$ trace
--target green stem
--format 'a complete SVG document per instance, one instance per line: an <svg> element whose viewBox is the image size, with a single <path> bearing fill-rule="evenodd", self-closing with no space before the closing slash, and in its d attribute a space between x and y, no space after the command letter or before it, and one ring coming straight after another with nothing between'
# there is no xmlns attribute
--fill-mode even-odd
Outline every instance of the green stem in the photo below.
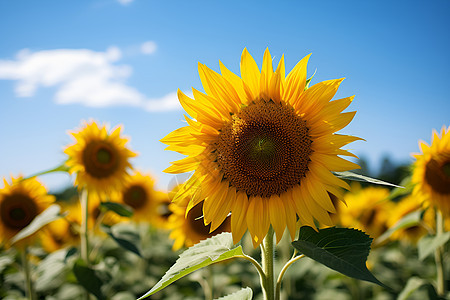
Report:
<svg viewBox="0 0 450 300"><path fill-rule="evenodd" d="M296 249L293 256L293 258L288 261L281 270L277 280L276 286L275 297L276 300L280 300L281 283L284 275L288 268L294 263L304 257L305 257L303 254L298 256L295 256L297 252Z"/></svg>
<svg viewBox="0 0 450 300"><path fill-rule="evenodd" d="M263 246L261 247L262 253L262 265L265 276L262 286L264 294L264 300L275 300L275 289L274 266L274 229L270 226L269 230L266 236L263 241Z"/></svg>
<svg viewBox="0 0 450 300"><path fill-rule="evenodd" d="M27 252L27 247L25 247L21 252L23 268L25 274L26 286L26 293L27 299L31 300L35 300L35 296L31 277L31 273Z"/></svg>
<svg viewBox="0 0 450 300"><path fill-rule="evenodd" d="M89 267L90 264L89 259L89 248L88 225L88 194L86 190L87 189L83 189L81 193L81 199L80 197L81 207L82 216L81 221L80 235L81 243L81 257Z"/></svg>
<svg viewBox="0 0 450 300"><path fill-rule="evenodd" d="M81 255L82 260L84 260L87 266L90 266L89 255L89 242L88 219L89 215L88 210L88 193L86 189L83 189L80 196L81 208L82 217L81 220L80 235L81 243L80 247ZM86 289L85 294L85 299L88 300L90 299L90 294Z"/></svg>
<svg viewBox="0 0 450 300"><path fill-rule="evenodd" d="M444 245L442 245L435 250L435 259L437 271L437 292L439 296L445 296L446 290L444 269L445 271L443 256L444 249ZM444 232L444 225L442 213L440 211L436 209L436 236L441 236Z"/></svg>

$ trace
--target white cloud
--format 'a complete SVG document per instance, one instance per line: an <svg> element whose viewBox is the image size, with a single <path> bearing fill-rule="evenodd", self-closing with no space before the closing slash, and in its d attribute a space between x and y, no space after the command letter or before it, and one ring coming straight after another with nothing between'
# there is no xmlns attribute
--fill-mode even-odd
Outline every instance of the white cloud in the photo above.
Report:
<svg viewBox="0 0 450 300"><path fill-rule="evenodd" d="M141 52L141 53L149 55L149 54L153 54L156 51L157 47L156 43L153 41L147 41L142 44L140 48Z"/></svg>
<svg viewBox="0 0 450 300"><path fill-rule="evenodd" d="M127 5L134 1L135 0L117 0L120 4L125 5Z"/></svg>
<svg viewBox="0 0 450 300"><path fill-rule="evenodd" d="M32 97L39 87L56 87L55 102L59 104L80 104L92 107L105 107L113 105L124 105L140 107L150 111L161 111L174 110L180 108L175 92L170 93L158 99L150 99L131 86L126 85L125 80L132 75L132 67L125 65L118 65L117 62L121 59L122 53L117 47L110 47L104 52L97 52L86 49L65 49L47 50L35 52L25 49L18 52L15 60L0 60L0 79L17 81L15 88L15 94L19 97Z"/></svg>

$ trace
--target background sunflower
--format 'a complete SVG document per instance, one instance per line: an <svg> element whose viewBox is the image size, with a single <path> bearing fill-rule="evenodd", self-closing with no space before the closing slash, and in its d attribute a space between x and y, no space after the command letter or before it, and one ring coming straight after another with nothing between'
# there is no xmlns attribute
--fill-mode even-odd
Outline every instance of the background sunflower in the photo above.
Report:
<svg viewBox="0 0 450 300"><path fill-rule="evenodd" d="M94 120L89 122L84 122L80 130L69 132L75 140L75 143L65 148L64 152L68 155L68 159L65 164L70 168L69 173L76 173L75 185L78 185L79 189L86 188L90 193L94 192L103 197L109 195L113 192L121 190L125 181L129 175L128 172L132 167L129 161L130 158L137 155L126 147L128 139L120 136L122 127L118 126L109 133L108 132L106 125L99 126Z"/></svg>
<svg viewBox="0 0 450 300"><path fill-rule="evenodd" d="M8 245L8 241L15 235L31 223L33 219L45 210L55 200L53 196L47 194L47 190L36 178L32 178L24 180L20 177L16 178L12 177L10 183L3 177L4 186L0 190L0 243ZM19 241L18 244L23 245L30 244L36 234L34 234Z"/></svg>
<svg viewBox="0 0 450 300"><path fill-rule="evenodd" d="M415 196L436 206L446 217L450 217L450 127L443 126L439 135L434 129L433 132L431 146L422 141L418 142L422 153L413 154L416 160L414 164L414 169L412 178L412 182L415 186L413 192Z"/></svg>

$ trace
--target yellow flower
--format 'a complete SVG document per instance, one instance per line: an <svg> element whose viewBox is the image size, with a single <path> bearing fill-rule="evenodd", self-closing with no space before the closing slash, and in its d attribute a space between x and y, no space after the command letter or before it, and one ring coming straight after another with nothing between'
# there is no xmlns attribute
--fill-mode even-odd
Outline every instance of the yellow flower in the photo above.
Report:
<svg viewBox="0 0 450 300"><path fill-rule="evenodd" d="M122 128L119 126L114 129L109 134L105 124L101 128L94 120L89 123L84 122L84 126L77 131L71 132L71 134L75 139L75 143L67 147L64 151L69 157L66 163L70 168L69 172L76 174L75 183L80 189L85 188L91 193L98 193L101 197L109 195L115 191L120 191L126 178L129 176L128 171L132 167L128 159L137 155L126 147L127 139L120 136Z"/></svg>
<svg viewBox="0 0 450 300"><path fill-rule="evenodd" d="M344 199L345 204L339 202L338 212L337 216L341 225L341 226L355 228L363 231L370 235L371 237L376 238L386 231L388 227L387 223L393 207L393 203L388 200L389 193L389 189L381 187L373 187L361 188L358 184L354 184L351 191L345 194Z"/></svg>
<svg viewBox="0 0 450 300"><path fill-rule="evenodd" d="M420 200L416 197L409 195L398 202L394 205L387 222L388 228L392 227L405 216L411 213L422 209L422 204ZM395 231L391 236L391 240L403 240L411 243L416 244L421 237L427 233L427 229L421 225L416 225ZM430 228L434 228L434 222L435 214L434 210L430 208L425 211L423 218L424 225L428 226Z"/></svg>
<svg viewBox="0 0 450 300"><path fill-rule="evenodd" d="M166 192L164 192L158 191L157 203L156 204L156 214L154 219L153 217L151 222L153 226L160 229L165 230L169 229L169 218L172 213L169 208L170 203L171 205L171 200Z"/></svg>
<svg viewBox="0 0 450 300"><path fill-rule="evenodd" d="M160 193L155 190L154 185L154 180L151 176L143 174L139 172L135 172L127 181L124 188L119 195L117 195L118 202L127 205L133 209L133 214L132 219L139 222L139 221L150 222L156 217L158 202L161 197Z"/></svg>
<svg viewBox="0 0 450 300"><path fill-rule="evenodd" d="M177 129L165 137L162 142L168 145L167 149L189 156L174 163L164 172L172 173L195 172L176 195L174 201L190 195L191 199L188 210L204 200L203 210L205 222L214 230L219 227L231 211L231 223L234 242L239 241L248 228L255 247L261 243L271 225L274 229L279 242L287 226L293 240L296 230L297 215L302 225L315 226L314 218L325 225L333 225L328 213L336 212L327 191L337 196L342 195L338 187L349 188L347 184L333 175L330 171L344 171L360 167L340 156L355 156L341 147L360 138L334 133L346 126L354 117L355 112L342 112L352 102L353 97L331 101L343 79L323 81L307 89L306 67L309 56L301 60L286 77L283 55L274 72L270 52L265 50L261 72L249 53L244 49L241 60L241 79L220 63L221 75L199 63L199 75L206 93L193 89L194 100L178 91L180 103L192 118L186 118L188 126Z"/></svg>
<svg viewBox="0 0 450 300"><path fill-rule="evenodd" d="M187 247L191 247L201 241L223 232L230 232L231 228L230 223L230 217L227 217L221 225L213 231L211 232L210 225L205 225L202 217L203 213L203 201L197 204L186 213L186 210L190 199L187 198L176 203L172 203L169 207L172 213L169 217L169 229L171 229L170 238L174 240L173 250L177 250L184 246Z"/></svg>
<svg viewBox="0 0 450 300"><path fill-rule="evenodd" d="M22 177L16 178L11 177L11 184L4 178L4 187L0 189L0 244L9 245L8 241L15 235L31 223L33 219L49 207L54 200L53 196L47 194L46 188L35 178L24 180ZM31 243L35 235L32 235L18 242L19 246Z"/></svg>
<svg viewBox="0 0 450 300"><path fill-rule="evenodd" d="M68 220L64 218L62 218L54 221L47 225L40 233L40 238L42 247L49 253L56 251L70 245L76 245L79 241L79 234Z"/></svg>
<svg viewBox="0 0 450 300"><path fill-rule="evenodd" d="M434 129L431 146L422 141L418 142L422 153L412 154L416 159L411 183L415 184L413 194L421 199L430 203L438 208L446 217L450 217L450 126L447 128L443 126L439 135Z"/></svg>

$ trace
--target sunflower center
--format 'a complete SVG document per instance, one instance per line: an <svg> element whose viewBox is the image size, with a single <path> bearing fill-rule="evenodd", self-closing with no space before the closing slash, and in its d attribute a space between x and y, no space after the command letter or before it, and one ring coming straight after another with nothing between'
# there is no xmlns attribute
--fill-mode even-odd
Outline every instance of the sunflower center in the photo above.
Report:
<svg viewBox="0 0 450 300"><path fill-rule="evenodd" d="M125 203L134 209L138 209L144 206L147 201L147 193L143 187L139 185L134 185L126 189L126 190L123 195L123 199Z"/></svg>
<svg viewBox="0 0 450 300"><path fill-rule="evenodd" d="M276 103L271 100L262 100L256 103L252 103L233 116L232 120L222 128L217 141L213 145L212 155L216 155L217 162L226 179L238 190L244 191L250 196L270 197L275 194L280 194L298 184L308 171L308 165L312 151L311 147L312 141L305 121L295 113L292 107L283 103Z"/></svg>
<svg viewBox="0 0 450 300"><path fill-rule="evenodd" d="M217 229L210 233L210 224L206 226L204 224L204 219L202 218L203 214L203 201L189 210L187 217L187 221L191 229L197 234L204 237L208 237L229 230L230 222L230 218L228 216L223 222Z"/></svg>
<svg viewBox="0 0 450 300"><path fill-rule="evenodd" d="M427 183L431 186L434 191L441 194L450 194L450 158L446 158L442 163L434 159L430 159L430 161L426 164L425 173L425 179Z"/></svg>
<svg viewBox="0 0 450 300"><path fill-rule="evenodd" d="M92 141L91 143L87 144L82 154L82 160L85 167L86 172L92 176L96 178L103 178L111 176L117 169L119 165L119 162L117 150L112 145L107 142L103 141Z"/></svg>
<svg viewBox="0 0 450 300"><path fill-rule="evenodd" d="M30 224L33 219L38 215L38 209L33 199L25 195L19 194L12 194L6 196L0 204L0 210L1 220L4 225L9 228L15 230L19 230L25 227Z"/></svg>

